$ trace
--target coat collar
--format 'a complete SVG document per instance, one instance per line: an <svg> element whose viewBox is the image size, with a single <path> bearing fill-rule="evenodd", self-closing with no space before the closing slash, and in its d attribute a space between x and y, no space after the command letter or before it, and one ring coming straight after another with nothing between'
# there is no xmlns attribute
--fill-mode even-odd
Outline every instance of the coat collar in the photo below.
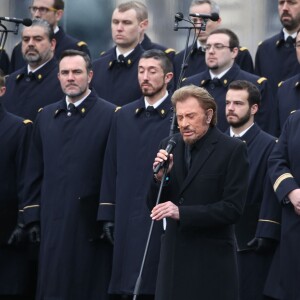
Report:
<svg viewBox="0 0 300 300"><path fill-rule="evenodd" d="M214 152L216 144L218 143L218 138L221 134L219 130L215 127L209 129L207 133L206 139L201 147L200 151L196 155L192 165L186 177L185 176L185 162L183 158L185 149L185 144L180 134L176 134L177 144L178 150L176 151L177 155L174 155L174 164L176 177L179 179L179 182L183 182L180 192L181 193L186 189L189 184L200 170L202 169L203 165L213 152Z"/></svg>
<svg viewBox="0 0 300 300"><path fill-rule="evenodd" d="M125 58L124 62L124 66L128 67L129 68L133 66L136 61L138 61L143 51L143 49L139 43L132 52ZM107 55L111 55L109 57L108 69L112 69L116 67L119 67L118 61L116 55L116 46L115 46L113 51Z"/></svg>
<svg viewBox="0 0 300 300"><path fill-rule="evenodd" d="M81 117L85 117L86 115L91 109L96 102L97 100L97 96L93 90L92 90L88 97L77 107L76 106L76 110L80 115ZM63 100L59 101L54 113L54 118L55 118L61 113L67 113L66 99L61 99Z"/></svg>
<svg viewBox="0 0 300 300"><path fill-rule="evenodd" d="M240 71L240 67L235 63L234 63L227 73L222 76L223 77L219 79L219 84L225 87L227 87L230 83L232 81L236 78L237 75ZM207 69L202 73L204 73L201 81L199 85L201 87L203 87L214 82L212 80L208 69Z"/></svg>
<svg viewBox="0 0 300 300"><path fill-rule="evenodd" d="M171 102L171 98L170 93L167 98L155 109L158 114L159 114L161 118L165 118L168 114L170 110L171 111L173 112L173 108ZM145 105L144 99L142 96L136 103L135 107L134 108L134 114L138 117L146 110Z"/></svg>
<svg viewBox="0 0 300 300"><path fill-rule="evenodd" d="M54 57L41 68L37 71L32 74L34 74L34 78L37 82L41 82L50 74L51 74L54 69L58 67L57 61ZM27 80L26 79L27 73L27 64L26 66L22 68L18 71L15 74L15 80L18 82L23 79Z"/></svg>

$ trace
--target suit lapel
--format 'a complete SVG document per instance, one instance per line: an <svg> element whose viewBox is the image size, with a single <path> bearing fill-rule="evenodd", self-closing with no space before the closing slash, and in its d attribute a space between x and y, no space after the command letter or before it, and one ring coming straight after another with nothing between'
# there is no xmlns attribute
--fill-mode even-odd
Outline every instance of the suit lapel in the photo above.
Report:
<svg viewBox="0 0 300 300"><path fill-rule="evenodd" d="M218 130L214 128L212 128L210 133L209 135L202 146L200 150L195 157L190 170L187 175L183 182L180 193L181 192L182 193L185 189L191 182L198 173L200 171L207 160L214 151L218 140L217 135L218 137Z"/></svg>

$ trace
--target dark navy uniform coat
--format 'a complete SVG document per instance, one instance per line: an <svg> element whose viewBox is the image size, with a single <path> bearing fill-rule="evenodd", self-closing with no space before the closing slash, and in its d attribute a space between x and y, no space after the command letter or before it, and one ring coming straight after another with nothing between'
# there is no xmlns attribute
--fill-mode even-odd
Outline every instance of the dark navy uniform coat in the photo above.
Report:
<svg viewBox="0 0 300 300"><path fill-rule="evenodd" d="M143 42L142 40L141 44L142 48L146 51L147 50L153 49L157 49L162 51L165 52L168 57L173 61L175 54L176 53L174 49L165 47L166 46L161 45L157 43L152 42L152 41L146 33L144 36Z"/></svg>
<svg viewBox="0 0 300 300"><path fill-rule="evenodd" d="M117 118L110 135L106 152L103 172L107 175L103 177L101 188L100 203L98 214L98 220L107 220L115 222L115 236L114 253L112 277L109 292L115 294L132 294L139 272L151 222L149 210L146 204L146 197L153 174L152 167L153 161L159 148L159 142L169 134L172 114L170 95L154 112L145 111L144 97L125 106L116 114ZM150 246L143 273L143 281L141 287L140 294L154 294L159 256L160 246L160 236L162 232L162 222L156 222L153 230Z"/></svg>
<svg viewBox="0 0 300 300"><path fill-rule="evenodd" d="M155 300L188 300L209 299L238 300L238 276L237 272L234 230L233 224L237 222L242 213L247 194L248 172L247 152L245 144L237 139L233 139L222 133L216 128L211 128L205 136L201 146L197 148L190 171L186 174L185 154L185 145L180 134L174 136L177 144L173 152L174 160L174 165L169 175L170 179L168 184L163 188L161 202L172 201L179 207L180 221L167 218L167 225L165 234L162 241ZM152 183L148 200L154 206L159 184Z"/></svg>
<svg viewBox="0 0 300 300"><path fill-rule="evenodd" d="M86 53L90 56L90 52L88 48L86 43L75 38L69 35L64 32L63 28L59 27L59 32L55 33L54 38L56 39L55 56L59 61L61 55L63 51L69 49L73 49L85 52ZM26 63L23 57L21 48L22 48L21 42L14 47L11 58L10 69L10 73L12 73L26 65Z"/></svg>
<svg viewBox="0 0 300 300"><path fill-rule="evenodd" d="M259 75L267 78L275 94L277 90L277 87L280 82L289 78L299 73L300 71L300 66L296 56L296 51L293 43L285 42L284 37L283 30L279 33L267 39L260 44L257 49L255 60L255 73Z"/></svg>
<svg viewBox="0 0 300 300"><path fill-rule="evenodd" d="M29 282L28 273L29 267L25 249L7 245L7 242L17 223L17 219L19 206L22 197L24 182L24 172L31 129L32 122L28 120L24 120L5 111L1 103L0 105L0 173L0 264L0 295L24 295L27 290Z"/></svg>
<svg viewBox="0 0 300 300"><path fill-rule="evenodd" d="M235 226L235 230L238 248L238 260L240 287L240 300L258 300L263 299L263 292L264 284L269 268L273 254L272 252L264 255L255 252L246 244L256 236L256 230L260 227L259 237L265 237L279 240L280 236L280 215L274 215L273 219L260 218L260 210L265 208L261 206L263 201L266 201L272 205L274 201L274 205L278 204L276 200L276 196L272 189L272 186L267 171L267 162L269 155L273 148L276 142L275 138L261 130L255 122L252 126L240 139L246 144L249 162L249 175L248 192L243 214ZM229 130L226 132L229 134ZM264 215L266 212L262 212Z"/></svg>
<svg viewBox="0 0 300 300"><path fill-rule="evenodd" d="M192 50L192 46L189 46L187 50L187 54L190 53L190 56L187 63L187 67L185 68L184 77L189 77L204 71L206 70L207 66L205 62L205 52L202 48L198 49L196 45ZM252 74L254 70L252 58L247 48L240 46L238 54L235 60L235 62L239 65L241 69ZM174 62L174 76L175 84L177 85L181 69L182 63L183 63L184 49L175 55Z"/></svg>
<svg viewBox="0 0 300 300"><path fill-rule="evenodd" d="M133 52L132 52L126 57L124 62L120 63L117 61L115 47L114 51L110 51L98 59L94 61L93 66L94 75L92 81L92 86L100 97L119 106L122 106L139 98L142 96L141 90L138 81L138 65L141 54L144 51L140 45L137 45Z"/></svg>
<svg viewBox="0 0 300 300"><path fill-rule="evenodd" d="M9 112L13 113L27 119L34 120L37 114L39 109L47 105L55 102L64 95L61 89L60 83L57 77L58 71L58 65L56 60L52 59L30 77L27 73L27 66L9 75L6 82L6 92L3 98L3 104Z"/></svg>
<svg viewBox="0 0 300 300"><path fill-rule="evenodd" d="M285 122L291 113L296 110L300 109L300 73L287 80L280 83L277 92L277 108L278 126L277 130L279 135L283 127Z"/></svg>
<svg viewBox="0 0 300 300"><path fill-rule="evenodd" d="M228 89L228 85L235 80L247 80L256 85L259 89L261 93L262 98L261 105L259 111L255 117L255 120L262 129L268 132L272 132L274 130L272 120L270 119L271 113L274 109L273 102L273 95L267 82L266 78L260 78L253 74L241 70L237 64L233 64L233 65L230 69L221 79L216 82L213 81L208 70L188 78L183 81L183 85L193 84L204 88L213 96L216 102L218 107L217 114L217 125L220 130L224 132L228 127L225 110L226 104L226 94Z"/></svg>
<svg viewBox="0 0 300 300"><path fill-rule="evenodd" d="M99 98L92 92L76 109L74 113L67 112L65 99L46 107L38 114L33 131L33 137L29 155L26 181L24 217L25 223L40 222L41 226L41 236L37 299L88 299L92 300L101 299L107 299L107 291L110 274L110 264L111 246L106 242L95 238L95 230L104 153L115 106Z"/></svg>
<svg viewBox="0 0 300 300"><path fill-rule="evenodd" d="M283 128L281 135L270 156L268 165L269 169L269 173L273 187L279 201L282 205L282 222L281 239L279 255L279 260L277 274L279 273L282 293L280 300L300 299L299 281L300 273L300 261L299 257L300 241L300 217L295 212L292 204L288 202L287 196L292 190L300 188L300 154L299 150L300 146L300 113L298 110L288 118Z"/></svg>

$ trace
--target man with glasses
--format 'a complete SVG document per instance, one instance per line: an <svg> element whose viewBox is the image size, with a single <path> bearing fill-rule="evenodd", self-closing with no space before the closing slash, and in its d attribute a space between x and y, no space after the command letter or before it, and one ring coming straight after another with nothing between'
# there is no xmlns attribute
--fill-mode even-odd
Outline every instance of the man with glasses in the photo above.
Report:
<svg viewBox="0 0 300 300"><path fill-rule="evenodd" d="M300 101L299 103L300 95L300 70L299 73L285 81L281 82L278 86L277 97L277 103L278 107L277 111L278 121L278 125L277 130L279 135L281 131L286 120L291 113L300 108ZM300 62L300 35L298 30L296 38L295 49L296 47L296 54L299 66ZM288 101L285 100L288 98Z"/></svg>
<svg viewBox="0 0 300 300"><path fill-rule="evenodd" d="M297 30L300 30L300 0L278 0L278 12L283 29L277 34L260 43L257 49L255 60L255 73L268 79L272 87L272 90L276 92L279 82L295 75L300 72L300 67L295 54L294 45Z"/></svg>
<svg viewBox="0 0 300 300"><path fill-rule="evenodd" d="M64 0L33 0L32 5L29 7L32 18L43 19L47 21L53 28L55 35L56 43L55 54L56 58L59 58L62 52L67 49L73 49L82 51L90 55L90 53L86 43L75 38L65 33L63 29L58 26L58 22L62 19L64 12ZM21 42L15 46L12 53L10 67L10 72L13 72L18 69L22 67L26 64L21 52Z"/></svg>
<svg viewBox="0 0 300 300"><path fill-rule="evenodd" d="M207 70L183 80L183 85L194 84L207 89L215 99L218 105L218 127L221 131L225 131L227 129L228 125L225 114L225 99L228 86L232 81L239 79L250 81L258 87L261 93L262 97L261 109L255 117L255 121L259 124L262 129L270 133L274 130L269 118L273 103L272 102L272 94L267 83L266 78L260 78L255 75L239 69L241 68L234 62L239 50L239 41L237 35L227 28L213 30L207 38L205 60L206 60Z"/></svg>
<svg viewBox="0 0 300 300"><path fill-rule="evenodd" d="M216 21L208 20L206 26L206 30L199 33L199 29L196 30L196 34L198 34L198 39L196 44L193 49L191 45L188 49L187 53L191 53L189 58L187 62L187 66L185 69L184 77L188 77L204 71L206 67L205 60L205 53L204 49L206 42L208 36L211 32L219 27L222 21L221 17ZM213 13L220 14L220 7L215 1L211 0L192 0L189 11L190 14L205 14L209 15ZM254 70L253 63L251 56L247 48L243 47L239 47L238 55L234 61L244 70L253 73ZM184 52L183 50L177 54L174 59L175 85L179 78ZM201 22L203 22L202 18L192 17L191 16L191 20L199 27Z"/></svg>

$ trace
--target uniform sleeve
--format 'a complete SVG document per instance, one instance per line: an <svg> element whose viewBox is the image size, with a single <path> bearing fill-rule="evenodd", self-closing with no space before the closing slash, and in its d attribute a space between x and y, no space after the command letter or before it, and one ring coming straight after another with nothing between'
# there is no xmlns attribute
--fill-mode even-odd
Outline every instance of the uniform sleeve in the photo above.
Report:
<svg viewBox="0 0 300 300"><path fill-rule="evenodd" d="M43 164L42 145L40 129L39 124L39 114L33 127L33 131L30 143L29 149L28 162L25 175L24 200L23 199L24 207L24 220L25 224L27 224L41 220L40 219L40 204L41 188L43 177Z"/></svg>
<svg viewBox="0 0 300 300"><path fill-rule="evenodd" d="M285 203L286 196L293 190L299 188L299 186L294 177L292 173L288 155L288 146L289 132L291 125L293 114L287 121L284 126L282 133L269 158L268 165L268 170L272 185L275 192L280 203Z"/></svg>
<svg viewBox="0 0 300 300"><path fill-rule="evenodd" d="M108 139L104 158L103 173L101 185L99 205L98 212L97 221L113 221L115 213L116 185L117 179L117 152L116 154L117 146L117 117L119 113L118 111L115 115Z"/></svg>

